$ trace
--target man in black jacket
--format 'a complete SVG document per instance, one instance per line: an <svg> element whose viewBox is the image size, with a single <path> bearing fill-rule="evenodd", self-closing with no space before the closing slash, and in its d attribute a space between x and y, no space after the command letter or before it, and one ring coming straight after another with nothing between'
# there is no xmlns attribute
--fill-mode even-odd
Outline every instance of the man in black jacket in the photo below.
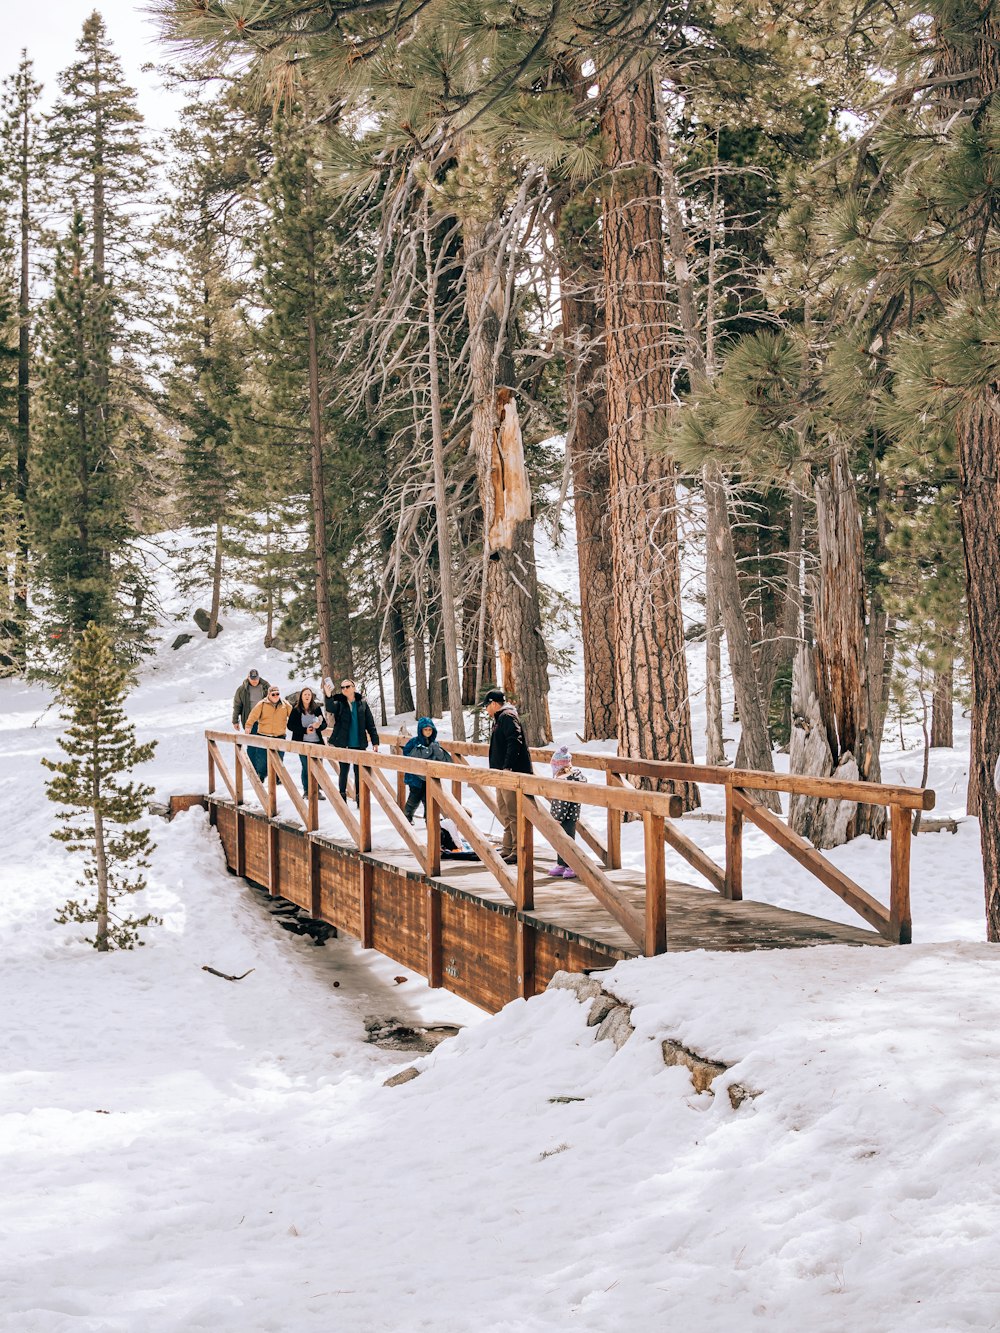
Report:
<svg viewBox="0 0 1000 1333"><path fill-rule="evenodd" d="M353 681L343 680L340 692L324 699L330 722L330 731L327 743L337 748L367 750L369 737L374 750L378 751L380 742L371 711L365 699L358 694ZM341 796L345 797L351 764L340 762L339 787ZM360 789L359 766L354 764L355 798L360 805Z"/></svg>
<svg viewBox="0 0 1000 1333"><path fill-rule="evenodd" d="M529 774L533 771L530 753L516 709L506 701L504 693L499 689L487 691L484 697L484 706L492 722L489 752L489 768ZM516 791L497 789L497 801L504 832L500 855L507 864L516 864Z"/></svg>

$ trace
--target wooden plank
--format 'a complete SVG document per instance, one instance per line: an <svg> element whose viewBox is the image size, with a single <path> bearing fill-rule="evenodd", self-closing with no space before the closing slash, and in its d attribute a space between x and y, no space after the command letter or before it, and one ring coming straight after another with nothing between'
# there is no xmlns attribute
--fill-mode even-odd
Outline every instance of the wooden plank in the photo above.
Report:
<svg viewBox="0 0 1000 1333"><path fill-rule="evenodd" d="M244 878L246 874L246 817L242 808L236 807L236 856L234 869L237 876Z"/></svg>
<svg viewBox="0 0 1000 1333"><path fill-rule="evenodd" d="M359 869L360 907L360 921L361 929L360 942L363 948L371 948L373 935L372 926L372 893L374 869L371 863L362 858Z"/></svg>
<svg viewBox="0 0 1000 1333"><path fill-rule="evenodd" d="M245 748L237 745L236 752L241 767L249 779L262 808L266 813L268 809L268 794L253 765Z"/></svg>
<svg viewBox="0 0 1000 1333"><path fill-rule="evenodd" d="M366 770L364 781L364 785L386 814L396 831L423 868L426 860L426 849L417 837L414 829L405 818L396 801L395 794L385 777L376 769Z"/></svg>
<svg viewBox="0 0 1000 1333"><path fill-rule="evenodd" d="M239 758L240 754L240 747L234 744L234 776L236 791L236 802L237 806L241 806L244 802L244 770Z"/></svg>
<svg viewBox="0 0 1000 1333"><path fill-rule="evenodd" d="M602 870L588 860L575 841L568 836L551 814L535 803L525 804L525 813L552 848L574 869L582 885L587 888L641 949L645 930L644 920Z"/></svg>
<svg viewBox="0 0 1000 1333"><path fill-rule="evenodd" d="M315 919L320 919L322 907L321 854L321 849L314 839L309 839L309 876L310 898L310 915Z"/></svg>
<svg viewBox="0 0 1000 1333"><path fill-rule="evenodd" d="M736 789L733 794L734 804L744 817L752 822L856 911L885 937L890 938L889 915L885 908L863 889L829 862L813 847L793 831L777 816L751 801Z"/></svg>
<svg viewBox="0 0 1000 1333"><path fill-rule="evenodd" d="M743 817L734 800L735 788L727 786L725 790L725 859L726 867L722 888L723 896L733 901L743 900L743 855L742 832Z"/></svg>
<svg viewBox="0 0 1000 1333"><path fill-rule="evenodd" d="M316 777L318 784L326 795L328 801L343 823L356 847L360 842L360 826L346 800L340 795L339 788L323 761L319 759L316 765Z"/></svg>
<svg viewBox="0 0 1000 1333"><path fill-rule="evenodd" d="M231 776L225 763L222 758L216 742L208 742L210 758L215 769L221 777L235 804L239 804L235 782Z"/></svg>
<svg viewBox="0 0 1000 1333"><path fill-rule="evenodd" d="M700 847L684 834L669 820L664 820L663 828L665 841L707 880L717 891L723 891L725 880L724 871Z"/></svg>
<svg viewBox="0 0 1000 1333"><path fill-rule="evenodd" d="M435 800L430 785L425 787L425 815L427 834L426 858L424 868L427 876L434 877L441 875L441 836L440 809Z"/></svg>
<svg viewBox="0 0 1000 1333"><path fill-rule="evenodd" d="M518 916L515 938L515 961L517 990L520 997L526 999L532 998L536 992L536 969L535 962L537 931L530 922Z"/></svg>
<svg viewBox="0 0 1000 1333"><path fill-rule="evenodd" d="M577 833L580 838L601 860L605 866L609 867L608 850L600 841L598 837L581 819L577 823Z"/></svg>
<svg viewBox="0 0 1000 1333"><path fill-rule="evenodd" d="M370 852L372 845L371 820L371 795L368 783L368 770L364 767L359 767L358 772L360 789L357 795L359 806L359 817L358 824L359 828L358 847L361 852Z"/></svg>
<svg viewBox="0 0 1000 1333"><path fill-rule="evenodd" d="M209 738L207 759L208 761L208 778L207 787L209 796L214 795L216 786L215 779L215 763L213 747L213 742Z"/></svg>
<svg viewBox="0 0 1000 1333"><path fill-rule="evenodd" d="M489 870L500 887L514 903L517 891L516 880L509 868L502 860L496 850L476 826L464 809L445 791L441 782L434 779L428 779L428 789L433 784L433 795L446 817L452 819L478 855L485 868Z"/></svg>
<svg viewBox="0 0 1000 1333"><path fill-rule="evenodd" d="M644 830L646 897L645 906L644 954L648 957L655 956L667 950L666 922L666 886L664 820L662 816L647 813L643 816Z"/></svg>
<svg viewBox="0 0 1000 1333"><path fill-rule="evenodd" d="M534 906L534 850L533 827L525 811L525 804L534 800L519 789L516 795L516 835L515 846L517 857L517 883L515 903L519 910L532 910Z"/></svg>
<svg viewBox="0 0 1000 1333"><path fill-rule="evenodd" d="M268 750L267 755L267 801L264 809L270 819L275 818L277 813L277 786L276 771L274 765L277 759L276 751Z"/></svg>
<svg viewBox="0 0 1000 1333"><path fill-rule="evenodd" d="M319 817L319 790L315 778L316 764L312 757L307 757L307 799L308 819L306 823L307 832L313 832L318 829Z"/></svg>
<svg viewBox="0 0 1000 1333"><path fill-rule="evenodd" d="M276 752L271 752L270 761L274 773L289 796L305 828L309 829L309 818L307 802L302 796L298 788L291 778L283 762L278 756Z"/></svg>
<svg viewBox="0 0 1000 1333"><path fill-rule="evenodd" d="M912 813L908 810L896 806L890 808L890 886L889 937L900 944L912 943L912 927L910 911L910 864L912 841Z"/></svg>
<svg viewBox="0 0 1000 1333"><path fill-rule="evenodd" d="M279 851L279 828L275 823L269 822L267 828L268 852L268 892L272 897L280 896Z"/></svg>
<svg viewBox="0 0 1000 1333"><path fill-rule="evenodd" d="M436 887L427 886L425 891L427 946L427 977L428 985L433 988L441 988L443 973L441 938L441 893Z"/></svg>

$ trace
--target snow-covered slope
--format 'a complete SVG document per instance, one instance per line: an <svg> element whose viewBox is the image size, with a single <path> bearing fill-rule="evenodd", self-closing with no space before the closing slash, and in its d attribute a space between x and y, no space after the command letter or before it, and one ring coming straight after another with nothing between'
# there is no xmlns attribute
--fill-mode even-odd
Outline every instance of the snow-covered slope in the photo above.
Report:
<svg viewBox="0 0 1000 1333"><path fill-rule="evenodd" d="M166 919L137 953L98 957L52 919L76 868L48 835L53 823L38 758L55 750L59 719L44 690L0 682L0 790L7 823L0 889L2 1035L0 1039L0 1329L18 1333L221 1330L452 1331L663 1329L682 1323L703 1330L980 1330L1000 1327L1000 1279L994 1257L1000 1198L995 1179L1000 1091L1000 954L983 944L976 825L918 838L913 846L915 946L903 949L676 955L619 965L603 984L633 1006L634 1037L620 1050L596 1040L583 1007L564 991L513 1004L492 1020L345 938L318 948L279 929L261 897L226 874L219 845L200 810L161 825L147 905ZM161 742L148 776L160 794L204 789L203 727L228 724L232 691L251 664L282 684L297 685L281 655L260 650L260 626L229 616L222 637L170 651L171 624L130 705L141 736ZM837 916L839 903L751 830L746 831L747 895ZM461 1034L418 1062L419 1079L388 1089L382 1080L408 1061L364 1043L367 1014L464 1024ZM664 1067L660 1044L667 1037L734 1066L730 1075L762 1094L734 1111L726 1095L695 1095L685 1070ZM862 839L836 853L837 863L884 898L888 848ZM965 731L955 751L933 756L940 813L964 812ZM581 686L578 671L552 683L557 740L575 743ZM917 752L885 750L885 776L912 783L920 776ZM558 587L573 586L570 547L544 553L543 576ZM719 826L691 822L690 835L721 853ZM233 984L202 969L253 972ZM701 678L700 649L691 649L694 689Z"/></svg>

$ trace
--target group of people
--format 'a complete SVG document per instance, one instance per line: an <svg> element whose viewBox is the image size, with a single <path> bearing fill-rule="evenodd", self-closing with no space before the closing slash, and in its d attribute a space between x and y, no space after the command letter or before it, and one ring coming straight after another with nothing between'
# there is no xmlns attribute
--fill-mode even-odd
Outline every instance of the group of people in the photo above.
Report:
<svg viewBox="0 0 1000 1333"><path fill-rule="evenodd" d="M343 680L337 692L330 678L325 679L322 699L308 685L283 699L280 688L264 679L252 668L233 696L233 728L257 735L307 744L329 744L340 749L367 751L369 741L376 752L381 744L371 710L352 679ZM532 758L517 711L500 689L488 690L482 704L491 721L489 767L527 775L533 772ZM430 762L452 762L452 756L439 741L436 724L430 717L419 718L415 734L404 746L403 755ZM506 864L516 865L516 791L498 788L496 794L503 833L500 854ZM405 773L407 796L404 812L410 824L421 805L426 816L426 781L421 773ZM551 763L553 777L574 782L587 782L584 774L573 762L567 747L555 751ZM575 838L580 803L556 799L551 804L552 815L571 838ZM449 830L446 820L442 827L442 848L454 855L475 857L456 830ZM262 781L267 777L267 749L247 747L251 762ZM576 874L560 855L549 874L572 879ZM346 799L351 762L339 763L339 792ZM300 754L303 793L308 794L308 757ZM360 794L359 765L353 765L355 798Z"/></svg>
<svg viewBox="0 0 1000 1333"><path fill-rule="evenodd" d="M295 742L318 745L328 743L340 749L366 750L370 741L375 751L379 750L380 740L370 707L351 679L342 680L339 692L335 691L333 681L326 677L322 700L309 685L283 699L279 687L266 681L255 668L251 670L234 695L232 725L251 734L280 739L288 738ZM247 747L250 760L262 781L267 777L267 751L258 747ZM339 776L339 794L346 798L351 763L341 762ZM308 794L308 758L300 755L303 792ZM358 765L354 765L355 798L360 790Z"/></svg>

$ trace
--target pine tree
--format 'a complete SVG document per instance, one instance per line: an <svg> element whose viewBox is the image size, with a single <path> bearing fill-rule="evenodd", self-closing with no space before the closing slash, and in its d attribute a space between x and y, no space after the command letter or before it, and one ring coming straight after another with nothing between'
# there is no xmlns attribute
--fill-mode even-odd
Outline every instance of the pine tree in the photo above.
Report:
<svg viewBox="0 0 1000 1333"><path fill-rule="evenodd" d="M123 777L152 757L157 742L139 745L125 711L129 681L109 631L91 622L78 639L63 697L70 723L58 741L67 758L61 761L42 760L44 766L56 775L47 782L48 798L63 808L56 817L61 823L51 836L87 858L81 885L88 896L68 901L56 916L59 923L94 924L95 934L87 940L100 952L143 945L139 930L160 920L149 913L136 917L120 906L147 885L142 871L148 869L153 844L149 829L137 827L145 812L152 788Z"/></svg>
<svg viewBox="0 0 1000 1333"><path fill-rule="evenodd" d="M54 293L44 312L40 337L43 347L37 428L33 433L30 504L31 530L39 583L38 600L45 647L38 664L41 671L52 670L91 621L114 631L117 641L133 659L144 648L145 622L137 623L130 607L146 581L131 549L136 533L127 508L129 489L137 483L122 455L123 406L111 380L112 311L108 288L95 283L87 257L87 233L82 215L78 212L55 258Z"/></svg>
<svg viewBox="0 0 1000 1333"><path fill-rule="evenodd" d="M3 545L10 553L11 588L8 608L3 617L5 648L0 651L14 669L23 670L26 664L26 643L28 623L28 539L27 516L32 360L31 318L32 242L37 232L39 197L44 185L44 170L39 147L37 104L42 88L34 79L32 63L23 50L17 70L4 82L0 110L0 202L13 222L12 236L16 236L16 256L12 256L17 288L17 414L11 433L14 443L14 465L9 487L5 485L10 541Z"/></svg>

